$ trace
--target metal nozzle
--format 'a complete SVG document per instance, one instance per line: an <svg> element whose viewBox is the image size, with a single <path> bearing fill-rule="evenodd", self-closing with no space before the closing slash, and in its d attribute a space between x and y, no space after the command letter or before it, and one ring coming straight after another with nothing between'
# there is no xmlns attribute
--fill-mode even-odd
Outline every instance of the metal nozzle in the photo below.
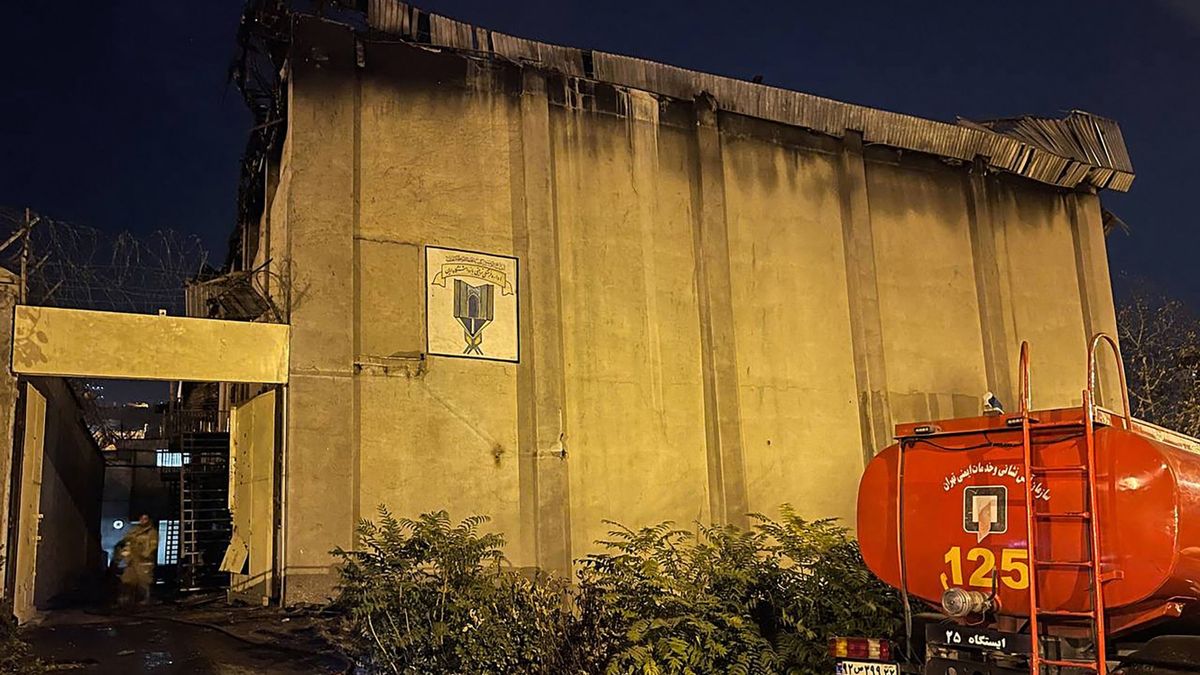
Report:
<svg viewBox="0 0 1200 675"><path fill-rule="evenodd" d="M985 594L978 591L970 591L957 588L950 588L944 591L941 601L943 611L949 616L955 618L963 618L975 614L983 614L993 609L993 601Z"/></svg>

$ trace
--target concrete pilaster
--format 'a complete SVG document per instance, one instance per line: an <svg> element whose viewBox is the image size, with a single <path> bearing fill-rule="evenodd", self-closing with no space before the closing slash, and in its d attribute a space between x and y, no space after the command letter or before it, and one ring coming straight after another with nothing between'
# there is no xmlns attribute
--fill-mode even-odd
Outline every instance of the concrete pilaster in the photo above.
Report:
<svg viewBox="0 0 1200 675"><path fill-rule="evenodd" d="M1071 226L1079 291L1085 332L1089 340L1096 332L1105 332L1117 339L1117 327L1099 197L1090 193L1071 193L1065 196L1067 210ZM1115 392L1118 380L1114 357L1103 349L1098 355L1099 401L1105 406L1119 410L1121 400L1108 392Z"/></svg>
<svg viewBox="0 0 1200 675"><path fill-rule="evenodd" d="M1014 377L1017 355L1013 348L1017 343L1009 298L1002 287L997 244L997 232L983 161L976 161L969 173L964 176L964 188L966 192L971 244L985 368L988 386L997 397L1015 410L1018 397Z"/></svg>
<svg viewBox="0 0 1200 675"><path fill-rule="evenodd" d="M696 178L693 182L693 215L695 226L694 238L702 350L706 436L712 518L714 522L746 526L748 505L741 431L737 357L732 300L730 265L721 141L715 100L704 94L695 100L696 130Z"/></svg>
<svg viewBox="0 0 1200 675"><path fill-rule="evenodd" d="M566 575L571 569L570 512L565 404L565 387L558 236L552 182L553 171L545 75L525 69L519 108L519 121L512 137L513 168L511 173L514 247L520 260L520 330L521 360L517 369L517 394L521 536L522 549L533 552L538 567Z"/></svg>
<svg viewBox="0 0 1200 675"><path fill-rule="evenodd" d="M892 421L888 399L888 392L874 246L861 133L848 130L844 137L838 165L838 180L854 361L863 444L864 463L889 444L892 437Z"/></svg>
<svg viewBox="0 0 1200 675"><path fill-rule="evenodd" d="M293 45L289 137L292 148L292 179L287 216L287 246L291 269L291 375L286 395L289 411L283 464L284 522L283 563L285 602L319 601L332 592L336 577L329 552L335 546L352 548L356 513L354 405L354 259L356 82L352 33L339 26L307 23L297 34Z"/></svg>

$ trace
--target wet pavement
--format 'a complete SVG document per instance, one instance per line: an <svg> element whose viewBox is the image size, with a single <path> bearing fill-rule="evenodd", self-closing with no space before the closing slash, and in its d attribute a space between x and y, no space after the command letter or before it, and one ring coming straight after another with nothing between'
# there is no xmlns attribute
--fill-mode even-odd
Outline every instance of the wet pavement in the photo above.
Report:
<svg viewBox="0 0 1200 675"><path fill-rule="evenodd" d="M290 647L286 641L260 643L247 641L213 628L188 624L153 616L104 616L73 613L53 616L45 623L22 633L31 644L35 654L48 662L56 672L121 675L138 673L219 675L248 674L313 674L346 672L347 662L334 654L314 652Z"/></svg>

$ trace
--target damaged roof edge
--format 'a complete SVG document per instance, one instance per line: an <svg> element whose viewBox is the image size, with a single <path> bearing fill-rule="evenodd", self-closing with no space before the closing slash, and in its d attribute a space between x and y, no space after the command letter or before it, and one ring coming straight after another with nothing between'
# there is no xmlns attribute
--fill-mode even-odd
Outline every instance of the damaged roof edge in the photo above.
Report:
<svg viewBox="0 0 1200 675"><path fill-rule="evenodd" d="M1024 117L999 123L960 121L956 124L891 112L742 80L699 72L637 58L549 44L511 36L432 14L397 0L366 0L368 28L420 44L479 54L689 101L703 92L713 96L722 110L842 137L848 129L863 133L863 141L970 162L981 156L990 168L1065 188L1088 186L1125 192L1131 187L1135 175L1118 125L1111 120L1075 110L1062 119Z"/></svg>

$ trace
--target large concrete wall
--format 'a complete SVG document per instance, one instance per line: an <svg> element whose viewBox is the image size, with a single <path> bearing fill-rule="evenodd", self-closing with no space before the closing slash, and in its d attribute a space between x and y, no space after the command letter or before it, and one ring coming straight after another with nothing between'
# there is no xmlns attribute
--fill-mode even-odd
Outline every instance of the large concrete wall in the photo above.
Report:
<svg viewBox="0 0 1200 675"><path fill-rule="evenodd" d="M1015 405L1014 369L1020 339L1034 342L1036 406L1078 403L1087 333L1115 329L1098 198L863 144L851 129L841 140L720 111L711 99L671 100L519 67L394 44L356 45L349 31L330 25L301 22L289 64L289 130L257 250L285 282L274 289L292 321L291 376L286 402L283 557L286 600L312 599L330 588L330 548L351 543L354 522L384 503L403 516L445 507L456 517L485 512L507 537L513 562L564 570L606 532L606 518L637 526L664 519L744 523L747 511L771 512L786 501L807 517L853 517L857 480L867 458L887 444L894 422L978 413L980 394L989 389ZM518 256L521 264L521 362L514 364L423 356L425 244Z"/></svg>

